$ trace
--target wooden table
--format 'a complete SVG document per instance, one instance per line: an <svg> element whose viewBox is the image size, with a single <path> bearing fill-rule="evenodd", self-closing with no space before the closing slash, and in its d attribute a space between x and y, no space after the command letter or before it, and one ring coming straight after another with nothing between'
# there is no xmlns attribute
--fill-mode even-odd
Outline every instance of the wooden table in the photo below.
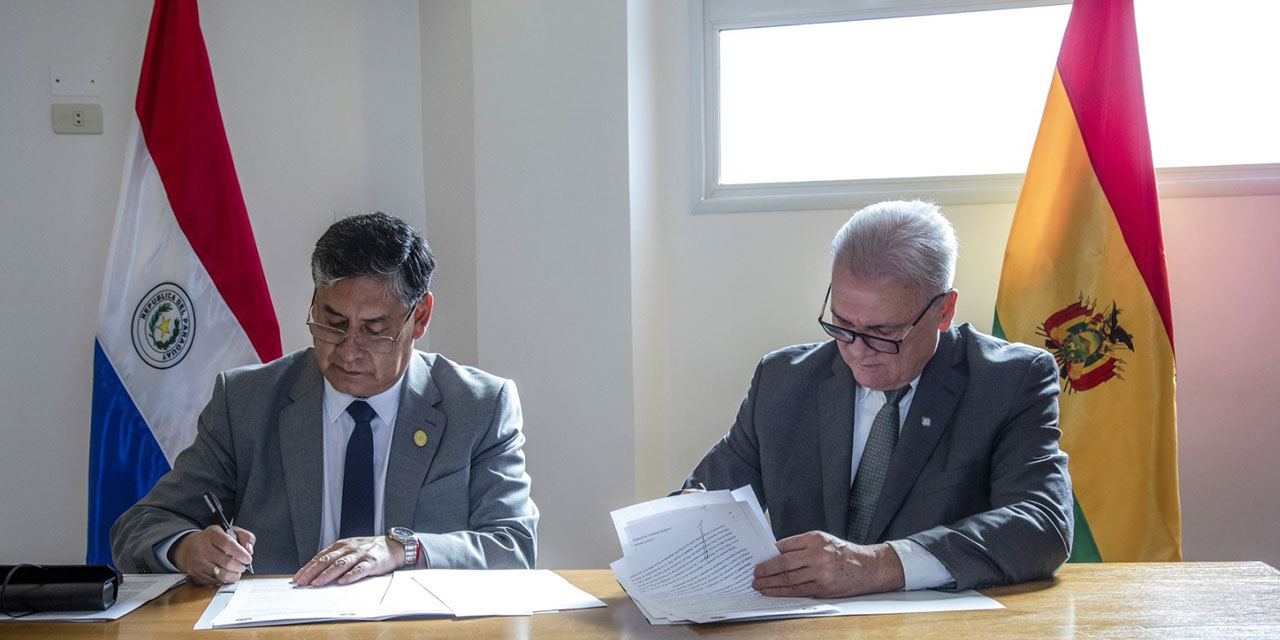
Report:
<svg viewBox="0 0 1280 640"><path fill-rule="evenodd" d="M684 638L704 636L743 638L827 638L860 636L872 638L1190 638L1280 638L1280 572L1261 562L1066 565L1053 580L982 590L1007 608L1002 610L819 618L703 625L650 626L607 570L558 571L574 584L605 601L609 607L527 617L334 623L193 632L192 628L213 593L187 583L113 623L0 623L0 639L9 640L36 638L199 638L209 640L304 638L375 638L388 639L428 637L503 638Z"/></svg>

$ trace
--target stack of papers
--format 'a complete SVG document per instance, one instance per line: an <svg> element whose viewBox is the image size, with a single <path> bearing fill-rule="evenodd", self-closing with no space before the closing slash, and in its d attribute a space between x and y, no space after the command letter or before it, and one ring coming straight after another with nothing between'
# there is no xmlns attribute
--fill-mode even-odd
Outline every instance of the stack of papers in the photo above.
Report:
<svg viewBox="0 0 1280 640"><path fill-rule="evenodd" d="M573 586L553 572L536 570L418 570L400 571L341 586L297 587L287 578L246 579L225 588L216 595L195 627L199 629L263 626L328 621L382 620L404 617L520 616L563 610L606 606L603 602Z"/></svg>
<svg viewBox="0 0 1280 640"><path fill-rule="evenodd" d="M618 581L653 625L691 621L701 623L748 618L805 616L833 612L834 608L808 598L773 598L762 595L751 587L755 565L777 555L774 538L750 486L733 491L700 492L667 497L611 512L624 557L610 565Z"/></svg>
<svg viewBox="0 0 1280 640"><path fill-rule="evenodd" d="M611 512L624 557L611 565L616 578L651 624L702 623L734 620L1002 608L1000 604L971 590L955 593L930 591L896 592L832 600L766 597L751 587L755 565L777 555L776 542L753 490L748 486L736 490L689 493L643 503Z"/></svg>

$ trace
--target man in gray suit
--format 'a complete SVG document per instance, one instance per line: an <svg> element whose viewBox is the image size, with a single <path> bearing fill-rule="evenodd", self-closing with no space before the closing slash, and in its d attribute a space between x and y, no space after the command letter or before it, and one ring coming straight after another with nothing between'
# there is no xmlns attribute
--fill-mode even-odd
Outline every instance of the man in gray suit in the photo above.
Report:
<svg viewBox="0 0 1280 640"><path fill-rule="evenodd" d="M1065 454L1058 450L1057 367L1048 352L983 335L967 324L952 327L957 293L952 287L956 256L955 231L934 205L917 201L880 203L858 211L833 240L829 322L825 300L818 320L833 341L788 347L762 358L734 424L686 479L685 488L729 489L750 484L768 511L781 554L757 566L753 586L765 595L837 597L902 589L967 588L1049 577L1069 554L1073 526L1072 501Z"/></svg>
<svg viewBox="0 0 1280 640"><path fill-rule="evenodd" d="M427 327L434 299L427 289L435 262L423 237L398 218L376 213L346 218L329 227L312 254L313 300L306 320L315 344L270 363L231 370L218 375L211 399L200 416L196 441L176 458L174 466L140 502L122 514L111 531L113 557L120 570L136 572L182 571L199 584L234 583L252 562L257 573L292 573L298 585L344 584L404 567L461 568L528 568L534 566L538 512L530 497L530 480L525 471L521 411L514 383L413 348ZM223 533L201 496L206 490L217 497L235 523L234 536Z"/></svg>

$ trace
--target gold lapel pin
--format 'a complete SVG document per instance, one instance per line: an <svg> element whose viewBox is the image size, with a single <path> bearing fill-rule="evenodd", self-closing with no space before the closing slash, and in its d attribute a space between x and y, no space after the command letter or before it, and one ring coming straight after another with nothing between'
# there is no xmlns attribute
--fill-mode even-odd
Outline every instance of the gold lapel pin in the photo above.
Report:
<svg viewBox="0 0 1280 640"><path fill-rule="evenodd" d="M414 442L418 447L422 447L426 445L427 441L427 434L422 430L417 430L414 434Z"/></svg>

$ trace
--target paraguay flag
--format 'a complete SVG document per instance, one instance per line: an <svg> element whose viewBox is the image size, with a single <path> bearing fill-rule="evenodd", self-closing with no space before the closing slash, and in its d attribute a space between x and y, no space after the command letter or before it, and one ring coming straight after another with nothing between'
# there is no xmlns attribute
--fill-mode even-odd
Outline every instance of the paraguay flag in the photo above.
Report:
<svg viewBox="0 0 1280 640"><path fill-rule="evenodd" d="M281 354L279 331L222 124L195 0L156 0L142 65L117 212L100 305L95 346L88 503L87 563L111 563L109 531L116 518L147 492L195 436L198 414L209 399L216 372L236 366L272 360Z"/></svg>
<svg viewBox="0 0 1280 640"><path fill-rule="evenodd" d="M1061 384L1060 421L1076 501L1073 561L1170 561L1181 559L1181 529L1177 466L1174 340L1158 200L1145 113L1132 0L1076 0L1073 4L1041 124L1017 206L1005 254L996 308L995 332L1011 340L1043 346L1057 357Z"/></svg>

